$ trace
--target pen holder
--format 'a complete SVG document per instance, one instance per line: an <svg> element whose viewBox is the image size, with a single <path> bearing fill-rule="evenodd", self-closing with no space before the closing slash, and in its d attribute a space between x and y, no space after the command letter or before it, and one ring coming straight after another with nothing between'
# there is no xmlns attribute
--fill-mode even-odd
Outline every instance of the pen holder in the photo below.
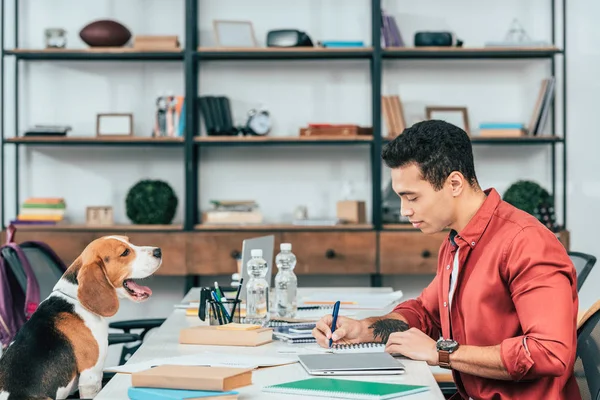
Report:
<svg viewBox="0 0 600 400"><path fill-rule="evenodd" d="M237 300L233 299L224 300L220 303L210 299L207 306L207 312L209 316L209 325L223 325L232 322L236 323L240 323L241 303L240 299ZM229 318L232 314L233 311L234 313L232 320L230 322ZM223 310L223 307L226 311L226 314ZM233 309L235 304L235 310Z"/></svg>

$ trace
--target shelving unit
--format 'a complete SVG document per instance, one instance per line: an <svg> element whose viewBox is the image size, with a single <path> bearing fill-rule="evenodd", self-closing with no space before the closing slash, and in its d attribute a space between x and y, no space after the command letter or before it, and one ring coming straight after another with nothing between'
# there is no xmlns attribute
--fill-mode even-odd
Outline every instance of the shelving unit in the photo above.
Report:
<svg viewBox="0 0 600 400"><path fill-rule="evenodd" d="M1 172L3 196L1 210L4 231L6 190L5 183L5 146L14 146L16 155L13 169L16 186L7 191L14 194L17 207L20 203L19 185L20 171L18 151L20 146L167 146L183 148L182 163L185 171L184 220L181 225L147 227L128 225L94 228L84 226L34 227L22 227L22 231L55 232L102 232L106 230L140 233L149 232L173 235L189 249L196 249L198 235L226 234L235 236L235 241L252 232L274 232L280 235L309 233L316 235L331 233L349 236L345 243L353 243L353 235L369 234L366 244L375 246L374 267L368 269L374 286L381 283L382 264L388 272L390 263L380 246L388 240L384 235L409 235L417 232L410 226L384 224L382 220L382 165L380 157L382 146L391 139L382 137L382 118L381 95L383 64L388 60L429 60L432 64L439 60L495 60L518 59L550 63L552 74L556 74L557 57L562 63L562 109L556 109L552 103L552 128L555 136L508 138L494 138L472 137L473 146L550 146L552 158L552 194L557 197L557 166L562 170L562 217L563 229L567 228L566 166L566 135L567 131L566 110L566 0L559 3L552 0L551 26L552 46L545 48L382 48L380 40L380 19L381 0L371 0L371 47L335 49L311 48L276 49L272 48L244 49L205 48L199 46L199 0L183 0L185 4L185 47L181 51L143 52L121 48L70 50L25 49L20 47L18 32L18 11L14 17L15 39L11 49L7 49L3 39L1 47L3 72L6 58L12 58L17 62L87 61L91 62L112 61L149 62L167 61L183 63L186 102L185 115L186 135L182 138L87 138L72 136L64 138L36 138L19 136L18 116L19 84L9 102L15 104L16 132L7 132L3 125L1 145L2 161ZM200 149L204 147L265 146L307 146L365 146L369 152L372 183L371 200L372 207L371 222L367 224L317 227L311 226L275 225L222 227L200 224L199 200L204 194L199 192L199 165ZM199 83L199 70L205 62L218 61L244 62L252 60L291 62L305 60L364 60L370 71L372 128L374 133L372 137L300 137L296 136L242 137L211 137L199 136L198 97L203 93ZM556 43L557 21L556 6L562 7L562 43ZM4 126L7 100L4 95L5 71L1 79L2 91L0 99L2 105L1 116ZM201 262L192 255L187 274L198 274ZM556 164L557 145L562 153L562 167ZM15 68L14 75L8 79L20 82L19 69ZM419 268L415 263L414 270L407 266L406 273L414 273ZM223 272L211 266L205 273ZM556 118L562 116L562 126L557 126ZM418 254L430 254L429 247ZM18 10L18 0L14 0L14 8ZM416 240L412 236L409 241L413 246ZM2 1L1 5L4 16L5 5ZM6 29L3 23L2 39Z"/></svg>

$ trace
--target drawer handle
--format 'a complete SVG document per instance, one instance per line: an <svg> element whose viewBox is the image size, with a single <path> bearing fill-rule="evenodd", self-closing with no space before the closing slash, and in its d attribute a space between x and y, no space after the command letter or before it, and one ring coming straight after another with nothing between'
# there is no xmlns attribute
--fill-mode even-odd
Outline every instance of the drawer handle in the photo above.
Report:
<svg viewBox="0 0 600 400"><path fill-rule="evenodd" d="M326 258L331 259L335 258L336 254L334 250L332 249L328 249L325 254Z"/></svg>
<svg viewBox="0 0 600 400"><path fill-rule="evenodd" d="M428 250L423 250L422 255L423 258L429 258L431 256L431 252Z"/></svg>
<svg viewBox="0 0 600 400"><path fill-rule="evenodd" d="M241 257L241 253L237 250L233 250L230 254L230 255L233 259L237 259Z"/></svg>

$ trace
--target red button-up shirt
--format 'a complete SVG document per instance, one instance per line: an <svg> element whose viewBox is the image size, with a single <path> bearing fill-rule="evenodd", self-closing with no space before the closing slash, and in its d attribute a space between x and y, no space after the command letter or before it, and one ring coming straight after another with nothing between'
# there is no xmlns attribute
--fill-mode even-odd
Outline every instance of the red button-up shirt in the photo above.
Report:
<svg viewBox="0 0 600 400"><path fill-rule="evenodd" d="M488 189L485 202L463 230L442 243L439 254L437 274L429 286L425 288L418 298L401 303L394 309L408 320L409 326L419 328L437 341L439 335L456 340L460 345L493 346L500 344L501 359L513 381L492 380L454 371L453 376L461 396L466 399L559 399L577 400L581 398L573 372L577 344L576 329L578 306L575 269L564 247L553 233L530 215L503 201L495 189ZM457 248L458 252L458 274L452 304L449 299L450 279Z"/></svg>

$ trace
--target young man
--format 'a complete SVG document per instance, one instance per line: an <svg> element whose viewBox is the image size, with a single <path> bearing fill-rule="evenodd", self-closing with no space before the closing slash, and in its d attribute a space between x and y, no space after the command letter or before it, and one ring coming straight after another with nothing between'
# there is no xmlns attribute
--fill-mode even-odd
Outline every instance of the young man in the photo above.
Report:
<svg viewBox="0 0 600 400"><path fill-rule="evenodd" d="M383 159L391 170L392 184L401 199L401 212L415 227L428 235L448 228L449 234L440 247L437 274L429 286L425 288L418 298L401 303L389 315L361 320L338 317L336 331L331 335L331 315L323 317L313 332L319 344L328 348L330 337L336 343L387 342L386 351L451 369L461 397L465 399L581 399L573 371L577 343L576 330L578 303L575 269L564 248L553 233L532 216L503 201L496 189L481 190L476 177L470 139L460 128L442 121L433 120L417 123L384 147Z"/></svg>

